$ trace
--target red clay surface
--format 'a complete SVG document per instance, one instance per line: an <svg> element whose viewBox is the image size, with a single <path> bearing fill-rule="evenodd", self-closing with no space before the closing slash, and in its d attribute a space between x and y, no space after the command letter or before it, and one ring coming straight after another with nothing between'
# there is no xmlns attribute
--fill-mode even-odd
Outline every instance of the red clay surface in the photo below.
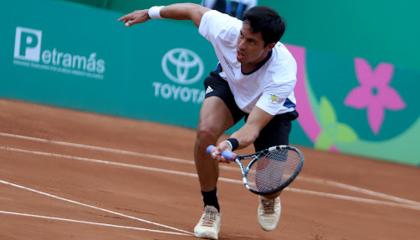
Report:
<svg viewBox="0 0 420 240"><path fill-rule="evenodd" d="M195 134L193 130L150 123L4 100L0 100L0 240L55 240L60 239L119 240L140 239L161 240L196 239L190 234L201 213L202 205L192 155L192 151ZM272 232L264 232L259 228L256 218L257 197L249 192L239 183L239 173L235 165L223 165L219 186L222 211L222 226L220 239L315 240L358 240L362 239L399 240L420 239L420 169L386 162L318 151L302 148L306 158L304 169L301 175L282 195L282 215L279 228Z"/></svg>

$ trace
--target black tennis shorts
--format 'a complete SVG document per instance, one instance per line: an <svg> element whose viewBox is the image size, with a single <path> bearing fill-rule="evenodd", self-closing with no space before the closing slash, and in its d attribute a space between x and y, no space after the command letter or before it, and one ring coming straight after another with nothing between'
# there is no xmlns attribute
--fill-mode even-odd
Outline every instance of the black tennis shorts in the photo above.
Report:
<svg viewBox="0 0 420 240"><path fill-rule="evenodd" d="M291 121L295 120L298 116L297 110L288 113L277 115L263 128L254 144L255 151L260 151L272 146L279 145L289 145L289 137L291 129ZM242 111L237 105L234 99L234 97L227 82L219 76L218 72L211 72L204 82L204 86L206 91L206 98L213 96L221 98L229 109L235 122L236 123L242 119L247 120L249 114Z"/></svg>

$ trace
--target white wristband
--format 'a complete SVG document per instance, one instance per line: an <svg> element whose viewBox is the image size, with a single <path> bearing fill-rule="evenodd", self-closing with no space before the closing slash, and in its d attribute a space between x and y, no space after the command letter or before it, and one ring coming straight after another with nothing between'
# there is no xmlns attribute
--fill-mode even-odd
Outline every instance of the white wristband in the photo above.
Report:
<svg viewBox="0 0 420 240"><path fill-rule="evenodd" d="M230 151L233 151L233 146L231 142L227 140L224 141L229 145L230 149Z"/></svg>
<svg viewBox="0 0 420 240"><path fill-rule="evenodd" d="M148 14L151 19L160 19L162 18L160 14L161 9L165 6L154 6L152 7L148 10Z"/></svg>

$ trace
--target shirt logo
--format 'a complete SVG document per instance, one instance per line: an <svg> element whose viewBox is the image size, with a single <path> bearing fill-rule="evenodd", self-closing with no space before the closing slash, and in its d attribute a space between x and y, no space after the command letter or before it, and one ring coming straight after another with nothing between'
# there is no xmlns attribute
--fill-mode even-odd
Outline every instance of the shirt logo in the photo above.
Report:
<svg viewBox="0 0 420 240"><path fill-rule="evenodd" d="M280 98L278 96L271 94L271 102L274 103L280 103Z"/></svg>
<svg viewBox="0 0 420 240"><path fill-rule="evenodd" d="M206 95L214 91L212 87L211 89L211 86L208 86L205 93L206 93Z"/></svg>

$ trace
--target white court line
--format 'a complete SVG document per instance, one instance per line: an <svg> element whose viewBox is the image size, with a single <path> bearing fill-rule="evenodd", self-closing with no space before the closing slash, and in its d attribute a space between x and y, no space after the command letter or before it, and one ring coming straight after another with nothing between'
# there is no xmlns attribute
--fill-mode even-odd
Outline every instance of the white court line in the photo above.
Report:
<svg viewBox="0 0 420 240"><path fill-rule="evenodd" d="M31 188L20 185L4 180L0 179L0 183L20 189L35 193L41 195L58 200L89 208L100 211L119 216L138 221L143 223L147 223L153 225L161 227L180 232L190 235L192 235L192 233L187 231L166 225L154 222L140 218L128 215L114 211L102 208L87 204L77 201L69 199L52 194L45 192L44 192Z"/></svg>
<svg viewBox="0 0 420 240"><path fill-rule="evenodd" d="M124 167L128 168L144 170L154 172L164 173L182 176L192 177L197 178L197 174L173 170L164 169L124 163L110 161L104 160L81 157L52 153L36 151L20 149L10 147L6 147L0 146L0 150L4 150L39 155L43 156L60 158L73 160L107 165L112 166ZM343 200L355 202L371 204L376 205L381 205L404 208L409 209L416 210L420 210L420 206L414 205L409 205L401 203L397 203L356 197L346 195L334 194L303 189L298 189L289 187L284 190L293 192L300 193L334 199L339 200ZM223 177L219 177L219 180L223 182L238 184L242 184L242 181ZM0 183L2 182L0 179Z"/></svg>
<svg viewBox="0 0 420 240"><path fill-rule="evenodd" d="M180 163L187 164L193 164L195 162L182 159L175 158L158 155L149 154L130 151L112 148L103 147L83 144L74 143L61 141L52 140L40 138L27 136L12 134L8 133L0 132L0 136L20 139L37 142L47 143L64 146L68 146L78 148L93 150L112 153L121 154L131 156L140 157L144 157L154 159L164 160L170 162Z"/></svg>
<svg viewBox="0 0 420 240"><path fill-rule="evenodd" d="M194 162L183 159L143 153L130 151L104 147L82 144L60 141L46 139L1 132L0 131L0 136L21 139L25 140L52 144L87 149L100 151L105 152L121 154L130 156L143 157L172 162L186 164L194 164ZM378 197L383 199L405 204L420 206L420 202L410 200L387 194L374 191L367 189L354 186L334 181L316 178L312 178L300 176L296 179L298 180L327 185L337 187L339 188L369 195L374 197ZM221 166L222 169L232 171L237 171L237 168L234 168L225 166Z"/></svg>
<svg viewBox="0 0 420 240"><path fill-rule="evenodd" d="M388 202L384 201L365 198L356 197L345 195L335 194L323 192L319 192L310 190L302 189L290 188L286 188L286 190L288 190L292 192L309 194L317 196L330 198L338 200L343 200L362 203L377 205L380 205L393 207L397 207L414 210L420 211L420 206L416 205L409 205L401 203Z"/></svg>
<svg viewBox="0 0 420 240"><path fill-rule="evenodd" d="M420 202L418 202L398 197L366 189L361 188L346 184L328 180L315 178L303 177L308 181L315 183L322 184L336 187L368 195L382 198L388 200L394 201L400 203L420 207Z"/></svg>
<svg viewBox="0 0 420 240"><path fill-rule="evenodd" d="M34 218L50 220L66 222L84 224L97 226L114 228L131 230L142 231L158 233L173 235L190 236L190 235L184 233L176 232L164 231L145 228L134 227L118 225L103 223L78 220L64 218L47 216L30 214L24 213L14 212L4 211L0 211L0 214L17 216Z"/></svg>

